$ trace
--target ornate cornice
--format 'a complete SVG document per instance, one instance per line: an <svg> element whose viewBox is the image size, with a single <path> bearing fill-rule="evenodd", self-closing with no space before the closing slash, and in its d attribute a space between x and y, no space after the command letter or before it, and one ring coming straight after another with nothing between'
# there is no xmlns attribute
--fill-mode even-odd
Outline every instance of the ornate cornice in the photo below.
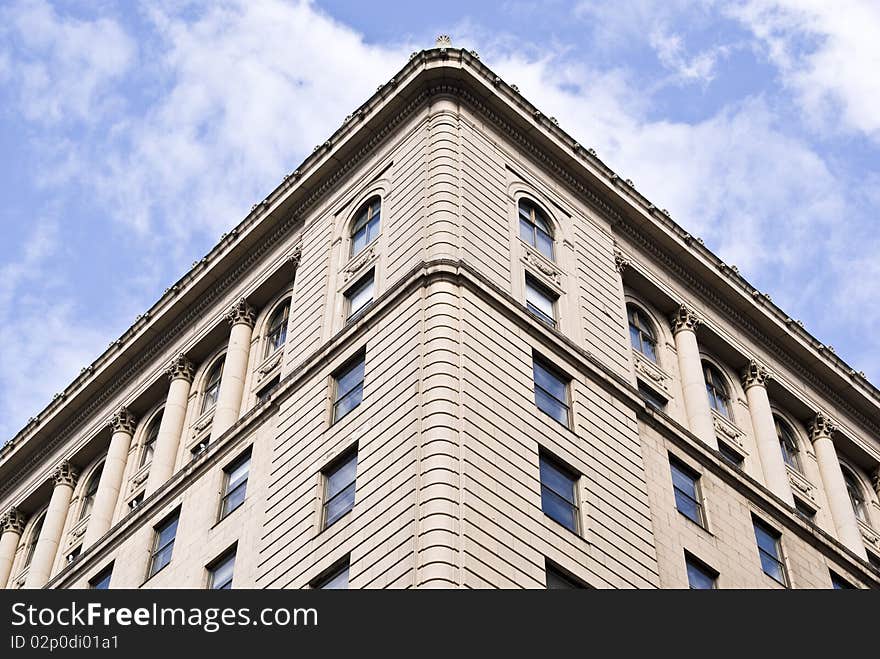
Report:
<svg viewBox="0 0 880 659"><path fill-rule="evenodd" d="M11 507L0 519L0 534L10 533L14 533L20 536L23 534L27 519L24 514L19 511L16 507Z"/></svg>
<svg viewBox="0 0 880 659"><path fill-rule="evenodd" d="M683 330L695 331L702 322L696 313L691 308L682 303L673 315L671 319L671 326L674 335Z"/></svg>
<svg viewBox="0 0 880 659"><path fill-rule="evenodd" d="M827 416L820 412L814 418L811 422L808 428L810 439L813 443L822 438L830 439L837 430L837 425Z"/></svg>
<svg viewBox="0 0 880 659"><path fill-rule="evenodd" d="M125 406L121 406L111 418L108 423L111 428L113 433L125 432L132 436L136 427L137 419Z"/></svg>
<svg viewBox="0 0 880 659"><path fill-rule="evenodd" d="M256 310L248 303L244 297L240 297L234 304L226 316L227 320L231 325L240 324L245 324L253 329L256 318Z"/></svg>
<svg viewBox="0 0 880 659"><path fill-rule="evenodd" d="M78 470L68 461L66 460L60 463L53 472L51 477L55 486L62 485L66 485L71 487L75 486L79 474Z"/></svg>
<svg viewBox="0 0 880 659"><path fill-rule="evenodd" d="M744 389L748 389L753 386L766 386L766 383L772 379L772 376L766 367L755 360L751 360L741 375L742 382Z"/></svg>
<svg viewBox="0 0 880 659"><path fill-rule="evenodd" d="M174 358L170 364L166 367L165 372L170 380L179 379L183 379L191 383L193 380L195 368L193 363L181 352Z"/></svg>

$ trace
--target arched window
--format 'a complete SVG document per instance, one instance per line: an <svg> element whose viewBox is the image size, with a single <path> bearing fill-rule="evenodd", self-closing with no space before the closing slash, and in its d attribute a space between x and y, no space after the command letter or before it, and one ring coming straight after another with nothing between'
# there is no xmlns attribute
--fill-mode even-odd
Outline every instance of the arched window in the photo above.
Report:
<svg viewBox="0 0 880 659"><path fill-rule="evenodd" d="M730 418L730 397L723 377L717 369L709 363L704 361L703 364L704 376L710 407L728 419Z"/></svg>
<svg viewBox="0 0 880 659"><path fill-rule="evenodd" d="M865 507L865 500L862 488L856 475L846 466L841 463L841 468L844 478L847 490L852 506L857 518L863 522L867 522L867 517Z"/></svg>
<svg viewBox="0 0 880 659"><path fill-rule="evenodd" d="M351 256L355 256L373 241L378 235L380 228L380 211L381 203L379 197L374 197L365 204L359 211L352 229L351 237L352 245Z"/></svg>
<svg viewBox="0 0 880 659"><path fill-rule="evenodd" d="M781 452L785 463L790 467L798 472L802 472L798 445L793 430L786 422L776 415L774 415L774 421Z"/></svg>
<svg viewBox="0 0 880 659"><path fill-rule="evenodd" d="M264 358L272 354L283 346L286 340L287 327L288 323L290 307L290 300L288 300L274 312L271 317L268 325Z"/></svg>
<svg viewBox="0 0 880 659"><path fill-rule="evenodd" d="M544 213L534 204L523 199L519 204L519 222L521 239L538 250L548 259L553 260L553 240L551 226Z"/></svg>
<svg viewBox="0 0 880 659"><path fill-rule="evenodd" d="M32 526L28 540L25 555L24 567L28 567L32 560L45 518L45 510L36 520Z"/></svg>
<svg viewBox="0 0 880 659"><path fill-rule="evenodd" d="M216 406L222 377L223 366L225 357L220 357L211 368L206 379L202 404L201 413L204 413Z"/></svg>
<svg viewBox="0 0 880 659"><path fill-rule="evenodd" d="M83 498L79 520L85 519L91 513L97 492L100 479L103 469L103 463L94 469L88 482L83 495Z"/></svg>
<svg viewBox="0 0 880 659"><path fill-rule="evenodd" d="M627 309L630 336L632 347L651 361L656 363L656 338L650 322L645 314L634 305L628 304Z"/></svg>
<svg viewBox="0 0 880 659"><path fill-rule="evenodd" d="M139 468L151 462L154 454L156 442L158 435L162 417L164 411L161 411L154 416L149 425L145 434L142 449L138 466Z"/></svg>

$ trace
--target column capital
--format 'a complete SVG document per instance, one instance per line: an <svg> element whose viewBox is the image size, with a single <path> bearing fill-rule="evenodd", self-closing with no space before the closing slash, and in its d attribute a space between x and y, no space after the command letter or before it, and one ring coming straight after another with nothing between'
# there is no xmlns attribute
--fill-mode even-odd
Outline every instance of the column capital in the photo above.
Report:
<svg viewBox="0 0 880 659"><path fill-rule="evenodd" d="M837 425L827 416L820 412L818 412L810 424L808 429L811 442L815 442L819 439L826 438L830 439L833 434L837 429Z"/></svg>
<svg viewBox="0 0 880 659"><path fill-rule="evenodd" d="M679 331L686 330L694 331L702 322L694 310L682 303L672 317L671 322L673 334L677 334Z"/></svg>
<svg viewBox="0 0 880 659"><path fill-rule="evenodd" d="M880 466L878 466L871 475L871 483L879 498L880 496Z"/></svg>
<svg viewBox="0 0 880 659"><path fill-rule="evenodd" d="M13 506L0 519L0 534L10 532L15 533L20 536L23 534L27 519L17 508Z"/></svg>
<svg viewBox="0 0 880 659"><path fill-rule="evenodd" d="M615 268L619 273L623 273L626 268L630 267L631 263L621 251L615 248L614 253Z"/></svg>
<svg viewBox="0 0 880 659"><path fill-rule="evenodd" d="M135 416L130 412L126 406L121 406L111 418L108 423L114 433L119 432L125 432L133 436L136 426L137 420Z"/></svg>
<svg viewBox="0 0 880 659"><path fill-rule="evenodd" d="M165 370L165 372L171 380L178 379L184 379L191 383L193 379L195 368L192 362L187 358L185 354L181 352L176 356Z"/></svg>
<svg viewBox="0 0 880 659"><path fill-rule="evenodd" d="M227 319L231 325L242 323L252 327L255 325L256 313L253 307L247 303L246 299L243 297L234 303L227 315Z"/></svg>
<svg viewBox="0 0 880 659"><path fill-rule="evenodd" d="M744 389L748 389L753 386L766 386L766 383L772 379L772 375L764 365L754 360L750 360L748 364L741 374L742 382Z"/></svg>
<svg viewBox="0 0 880 659"><path fill-rule="evenodd" d="M52 473L52 479L55 485L66 485L73 487L76 483L78 476L78 471L69 461L65 460L60 463Z"/></svg>

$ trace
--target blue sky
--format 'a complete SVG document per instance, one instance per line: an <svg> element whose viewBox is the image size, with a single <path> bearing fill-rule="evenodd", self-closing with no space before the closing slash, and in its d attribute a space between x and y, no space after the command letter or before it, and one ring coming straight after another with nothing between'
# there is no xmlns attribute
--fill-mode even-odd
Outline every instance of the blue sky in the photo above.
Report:
<svg viewBox="0 0 880 659"><path fill-rule="evenodd" d="M0 442L11 437L176 280L383 82L405 63L410 53L432 45L437 34L449 33L455 46L467 47L582 143L692 232L857 369L880 382L880 269L877 218L880 202L880 7L876 0L799 0L562 2L296 2L285 0L147 1L3 0L0 4L0 402Z"/></svg>

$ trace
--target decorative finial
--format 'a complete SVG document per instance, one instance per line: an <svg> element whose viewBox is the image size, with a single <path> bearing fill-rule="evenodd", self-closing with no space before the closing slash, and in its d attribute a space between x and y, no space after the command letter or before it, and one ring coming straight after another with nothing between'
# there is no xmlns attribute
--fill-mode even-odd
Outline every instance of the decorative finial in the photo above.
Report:
<svg viewBox="0 0 880 659"><path fill-rule="evenodd" d="M451 38L445 34L441 34L436 38L435 47L440 48L448 48L452 46Z"/></svg>

